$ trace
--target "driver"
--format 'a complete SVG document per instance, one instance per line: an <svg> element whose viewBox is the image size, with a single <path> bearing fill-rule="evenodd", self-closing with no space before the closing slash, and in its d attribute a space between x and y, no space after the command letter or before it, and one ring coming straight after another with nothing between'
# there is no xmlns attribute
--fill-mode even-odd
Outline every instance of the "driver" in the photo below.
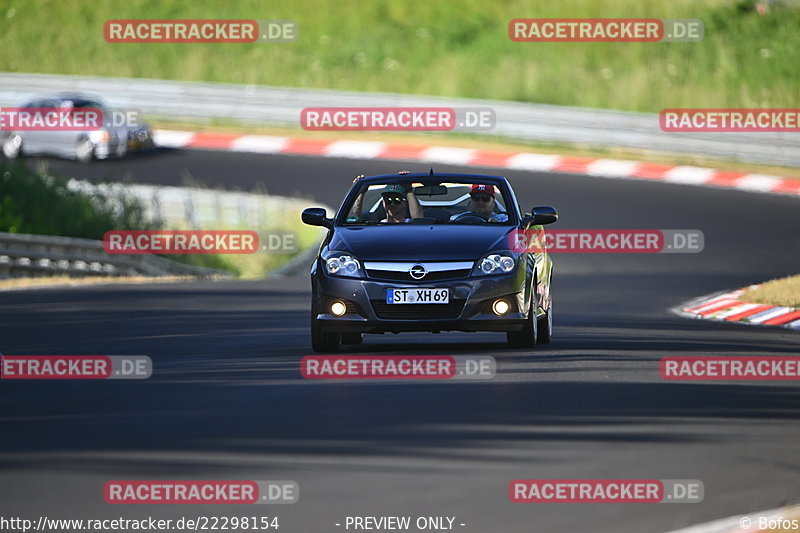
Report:
<svg viewBox="0 0 800 533"><path fill-rule="evenodd" d="M472 213L480 216L486 218L488 222L496 222L500 223L508 221L508 215L504 213L494 213L495 203L495 189L493 185L479 184L473 184L470 193L470 199L466 211L452 216L450 220L454 220L465 215L465 213Z"/></svg>

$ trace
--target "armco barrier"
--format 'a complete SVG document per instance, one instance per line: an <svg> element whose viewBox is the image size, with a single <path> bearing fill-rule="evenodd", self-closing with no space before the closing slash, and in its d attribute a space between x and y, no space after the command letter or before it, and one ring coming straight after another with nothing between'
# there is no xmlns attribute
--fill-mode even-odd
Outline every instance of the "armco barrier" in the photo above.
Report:
<svg viewBox="0 0 800 533"><path fill-rule="evenodd" d="M235 228L259 230L292 228L300 223L300 211L313 203L308 200L232 191L221 191L197 188L120 184L95 184L79 180L69 180L68 189L87 194L100 194L113 200L125 197L138 200L144 208L146 218L160 223L162 227L170 229L216 229ZM94 276L127 276L136 275L153 276L182 275L203 277L212 276L231 276L228 272L182 264L152 255L119 255L106 253L100 241L52 236L0 233L0 278L65 275L73 277ZM316 251L319 246L313 245L270 276L290 275L300 269L305 274L305 264L311 262L310 250Z"/></svg>
<svg viewBox="0 0 800 533"><path fill-rule="evenodd" d="M230 273L219 270L182 264L152 255L126 255L108 254L104 249L101 241L85 239L39 235L0 233L0 278L17 277L65 276L74 277L99 276L189 276L204 277L217 276L230 277Z"/></svg>
<svg viewBox="0 0 800 533"><path fill-rule="evenodd" d="M175 118L204 120L222 118L245 122L299 127L300 111L307 107L322 107L334 105L338 107L491 107L496 113L496 127L485 134L535 141L577 143L588 146L623 147L715 157L765 164L800 166L800 151L796 147L796 133L668 133L660 131L658 114L628 112L502 101L324 90L213 83L185 82L161 80L9 73L0 73L0 106L17 106L29 98L67 91L99 95L114 106L134 108L146 114Z"/></svg>
<svg viewBox="0 0 800 533"><path fill-rule="evenodd" d="M70 180L67 188L87 194L98 194L115 199L122 196L138 200L143 205L147 219L159 222L167 229L211 229L234 228L260 230L280 228L287 229L300 223L300 212L311 204L310 200L233 191L224 191L186 187L158 186L112 183L96 184L80 180Z"/></svg>

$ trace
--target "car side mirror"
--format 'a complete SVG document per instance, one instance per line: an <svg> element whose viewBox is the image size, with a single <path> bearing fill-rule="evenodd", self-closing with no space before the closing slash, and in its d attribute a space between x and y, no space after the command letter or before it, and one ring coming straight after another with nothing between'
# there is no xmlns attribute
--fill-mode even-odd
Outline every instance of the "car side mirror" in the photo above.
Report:
<svg viewBox="0 0 800 533"><path fill-rule="evenodd" d="M557 211L554 207L546 206L539 206L537 207L533 207L531 211L531 217L533 225L545 225L553 223L558 220L558 215Z"/></svg>
<svg viewBox="0 0 800 533"><path fill-rule="evenodd" d="M301 217L303 223L314 226L322 226L328 228L333 228L333 220L328 218L326 210L323 208L307 208L302 213Z"/></svg>

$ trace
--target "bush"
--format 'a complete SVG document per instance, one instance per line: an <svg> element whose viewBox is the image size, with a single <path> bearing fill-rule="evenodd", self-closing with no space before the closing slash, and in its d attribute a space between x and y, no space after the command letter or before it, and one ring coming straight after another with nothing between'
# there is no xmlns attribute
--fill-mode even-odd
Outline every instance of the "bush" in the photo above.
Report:
<svg viewBox="0 0 800 533"><path fill-rule="evenodd" d="M66 180L41 172L32 171L21 162L10 163L0 160L0 231L12 233L24 233L63 236L101 240L106 232L112 230L140 230L159 229L157 225L147 220L143 206L135 199L122 196L108 197L97 194L88 195L68 189Z"/></svg>

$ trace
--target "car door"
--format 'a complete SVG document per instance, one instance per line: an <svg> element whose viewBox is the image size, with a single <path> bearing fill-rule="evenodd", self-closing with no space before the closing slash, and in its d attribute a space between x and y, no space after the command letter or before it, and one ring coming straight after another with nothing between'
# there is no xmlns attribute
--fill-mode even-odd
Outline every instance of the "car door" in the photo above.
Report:
<svg viewBox="0 0 800 533"><path fill-rule="evenodd" d="M65 157L75 158L75 145L80 133L73 131L56 129L47 133L46 141L48 146L48 153L50 153ZM77 109L72 101L65 100L54 102L54 107L60 108L58 110L68 113L72 113Z"/></svg>
<svg viewBox="0 0 800 533"><path fill-rule="evenodd" d="M35 154L40 153L45 139L45 132L27 130L29 131L20 131L20 136L22 137L23 149L24 153ZM28 110L30 113L35 108L47 107L52 104L45 100L34 100L22 106L24 110Z"/></svg>

